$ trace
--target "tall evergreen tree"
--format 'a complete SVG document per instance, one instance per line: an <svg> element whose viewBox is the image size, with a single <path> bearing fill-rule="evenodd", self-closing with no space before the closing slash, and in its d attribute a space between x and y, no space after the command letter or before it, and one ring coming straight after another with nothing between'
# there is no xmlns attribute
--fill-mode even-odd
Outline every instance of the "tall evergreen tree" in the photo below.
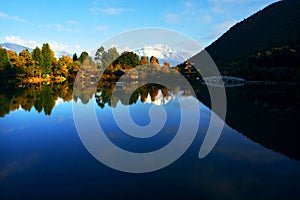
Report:
<svg viewBox="0 0 300 200"><path fill-rule="evenodd" d="M31 53L34 65L35 74L38 74L39 77L41 77L41 67L43 64L43 57L41 49L38 47L37 47L31 52L33 53Z"/></svg>
<svg viewBox="0 0 300 200"><path fill-rule="evenodd" d="M89 57L89 55L85 50L84 53L83 51L78 59L82 64L85 60L85 59Z"/></svg>
<svg viewBox="0 0 300 200"><path fill-rule="evenodd" d="M114 62L113 60L113 65L120 65L122 69L130 69L135 67L139 65L140 63L140 61L138 55L133 52L125 52L127 51L123 52L121 56L119 56Z"/></svg>
<svg viewBox="0 0 300 200"><path fill-rule="evenodd" d="M78 57L76 53L74 53L73 56L73 61L77 61L78 59Z"/></svg>
<svg viewBox="0 0 300 200"><path fill-rule="evenodd" d="M96 51L94 60L100 63L100 67L103 69L107 68L113 62L119 57L119 53L118 53L116 48L114 47L111 48L106 51L105 50L103 46L102 46Z"/></svg>
<svg viewBox="0 0 300 200"><path fill-rule="evenodd" d="M5 49L0 46L0 72L4 70L9 64L10 66L10 62L6 49Z"/></svg>
<svg viewBox="0 0 300 200"><path fill-rule="evenodd" d="M43 57L41 49L38 47L37 47L32 51L31 55L32 53L32 58L38 66L42 66L43 64Z"/></svg>
<svg viewBox="0 0 300 200"><path fill-rule="evenodd" d="M32 58L30 52L29 53L28 49L24 50L22 50L19 54L19 59L23 64L23 65L27 66L27 67L32 65Z"/></svg>
<svg viewBox="0 0 300 200"><path fill-rule="evenodd" d="M14 78L15 74L15 70L12 66L6 49L5 49L0 46L0 82L1 82L5 79L7 80L11 78Z"/></svg>
<svg viewBox="0 0 300 200"><path fill-rule="evenodd" d="M42 50L43 62L41 68L42 66L42 73L45 75L49 74L51 71L52 60L54 56L54 54L50 47L48 43L44 44L43 43Z"/></svg>

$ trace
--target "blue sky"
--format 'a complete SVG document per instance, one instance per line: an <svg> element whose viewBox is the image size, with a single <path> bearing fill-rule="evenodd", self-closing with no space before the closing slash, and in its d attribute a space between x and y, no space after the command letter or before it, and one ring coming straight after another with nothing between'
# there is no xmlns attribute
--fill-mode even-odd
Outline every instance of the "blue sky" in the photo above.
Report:
<svg viewBox="0 0 300 200"><path fill-rule="evenodd" d="M71 53L85 51L90 52L98 47L105 41L111 37L128 30L145 27L153 27L166 28L178 31L195 40L202 46L206 46L223 34L226 30L237 22L242 20L277 0L153 0L149 1L139 0L90 0L75 0L71 1L55 0L33 0L29 1L23 0L9 0L11 1L0 0L0 42L9 42L16 43L27 46L31 48L46 42L50 43L52 50L59 51L65 50Z"/></svg>

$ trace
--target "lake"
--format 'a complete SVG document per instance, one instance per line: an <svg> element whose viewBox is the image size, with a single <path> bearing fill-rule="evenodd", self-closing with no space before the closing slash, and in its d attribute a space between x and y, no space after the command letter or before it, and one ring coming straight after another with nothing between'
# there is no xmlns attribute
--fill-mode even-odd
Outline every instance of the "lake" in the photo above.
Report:
<svg viewBox="0 0 300 200"><path fill-rule="evenodd" d="M192 96L192 91L185 88L168 89L159 85L143 85L130 98L129 103L111 97L115 84L109 82L100 86L94 96L83 91L81 96L72 97L72 85L66 83L56 84L52 83L24 84L17 87L2 88L0 94L1 105L0 110L0 199L106 199L110 198L129 199L247 199L300 199L300 184L299 117L300 87L250 85L226 89L228 107L227 112L226 124L216 145L206 157L199 159L198 154L209 124L211 115L209 95L206 87L196 82L192 84L197 97ZM200 109L200 117L197 134L190 147L179 159L162 169L147 173L126 173L108 167L93 157L85 147L78 134L74 122L72 108L74 102L81 102L83 106L92 103L95 109L96 116L107 137L116 145L125 150L138 153L144 153L160 149L171 142L180 124L180 114L191 107L179 107L179 101L188 106L191 102L197 102ZM140 126L146 126L150 123L149 110L154 108L159 110L163 108L168 117L161 131L155 136L143 139L125 134L116 124L113 114L128 109L134 122ZM195 116L191 113L189 122L193 125ZM154 109L153 116L160 117Z"/></svg>

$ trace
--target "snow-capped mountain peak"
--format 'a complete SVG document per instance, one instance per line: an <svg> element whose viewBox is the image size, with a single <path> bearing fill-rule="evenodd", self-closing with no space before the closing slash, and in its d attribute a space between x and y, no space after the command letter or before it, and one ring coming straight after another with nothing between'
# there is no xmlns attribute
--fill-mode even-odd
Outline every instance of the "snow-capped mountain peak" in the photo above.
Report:
<svg viewBox="0 0 300 200"><path fill-rule="evenodd" d="M160 63L163 63L164 61L168 62L172 65L176 65L183 62L192 56L192 55L190 52L182 50L176 50L165 44L156 44L152 45L147 45L139 49L135 49L134 51L137 55L142 56L146 56L150 57L153 56L159 59Z"/></svg>
<svg viewBox="0 0 300 200"><path fill-rule="evenodd" d="M144 102L144 103L157 105L160 106L168 104L171 100L175 99L175 95L174 97L173 93L169 92L169 96L165 96L163 95L161 90L158 90L158 93L155 98L153 102L151 99L151 96L149 92L146 99Z"/></svg>

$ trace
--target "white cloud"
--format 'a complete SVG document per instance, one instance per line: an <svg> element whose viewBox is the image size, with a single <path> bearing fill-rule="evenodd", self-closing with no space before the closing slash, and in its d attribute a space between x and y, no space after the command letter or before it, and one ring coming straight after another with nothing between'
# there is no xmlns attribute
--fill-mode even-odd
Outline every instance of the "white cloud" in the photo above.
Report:
<svg viewBox="0 0 300 200"><path fill-rule="evenodd" d="M81 49L80 45L76 44L75 47L78 51L79 50Z"/></svg>
<svg viewBox="0 0 300 200"><path fill-rule="evenodd" d="M117 44L112 44L108 47L105 47L106 52L109 48L111 48L115 47L116 48L118 53L121 53L126 51L130 52L135 50L127 46L123 47L121 47Z"/></svg>
<svg viewBox="0 0 300 200"><path fill-rule="evenodd" d="M11 36L8 36L4 37L4 41L9 43L13 43L17 44L34 49L37 46L41 48L42 47L42 43L32 40L24 40L19 36L9 35ZM81 49L79 45L76 45L73 47L72 48L67 45L60 43L56 41L49 41L51 42L47 42L55 53L63 51L70 52L70 53L74 52L74 49L80 50Z"/></svg>
<svg viewBox="0 0 300 200"><path fill-rule="evenodd" d="M37 46L41 46L40 43L36 42L38 41L30 40L26 41L22 39L18 36L10 35L11 36L7 36L4 38L5 42L12 43L14 43L24 46L31 48L35 48Z"/></svg>
<svg viewBox="0 0 300 200"><path fill-rule="evenodd" d="M173 24L179 24L181 20L180 19L179 15L177 14L169 14L165 15L165 18L166 22Z"/></svg>
<svg viewBox="0 0 300 200"><path fill-rule="evenodd" d="M67 28L60 24L56 24L55 26L57 31L62 32L71 32L71 30Z"/></svg>
<svg viewBox="0 0 300 200"><path fill-rule="evenodd" d="M54 52L63 51L72 52L68 45L63 44L55 41L51 41L53 42L49 42L49 44L51 48Z"/></svg>
<svg viewBox="0 0 300 200"><path fill-rule="evenodd" d="M79 29L73 29L60 24L56 24L55 27L58 32L74 32L72 33L76 32L79 32Z"/></svg>
<svg viewBox="0 0 300 200"><path fill-rule="evenodd" d="M117 15L124 12L131 12L135 10L129 8L113 7L105 8L101 8L97 7L99 8L92 8L90 9L93 14L102 13L100 14L113 15Z"/></svg>
<svg viewBox="0 0 300 200"><path fill-rule="evenodd" d="M11 16L5 13L1 12L0 13L0 19L5 19L18 21L19 22L24 23L27 21L23 19L18 16Z"/></svg>
<svg viewBox="0 0 300 200"><path fill-rule="evenodd" d="M77 33L81 31L77 28L72 27L72 28L65 26L61 24L45 24L41 26L47 29L53 29L51 30L55 29L58 32L62 32Z"/></svg>

